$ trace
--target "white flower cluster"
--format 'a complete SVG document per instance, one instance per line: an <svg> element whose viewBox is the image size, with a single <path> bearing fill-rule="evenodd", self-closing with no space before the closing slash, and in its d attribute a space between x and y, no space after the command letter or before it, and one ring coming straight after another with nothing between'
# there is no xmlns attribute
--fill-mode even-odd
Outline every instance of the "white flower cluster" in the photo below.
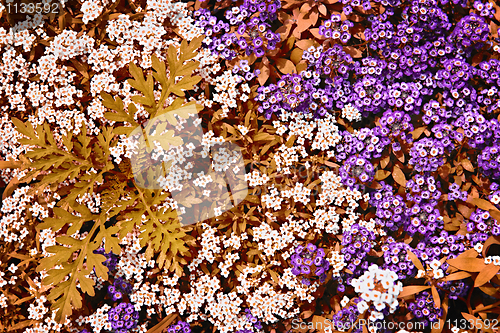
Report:
<svg viewBox="0 0 500 333"><path fill-rule="evenodd" d="M273 256L276 252L285 248L289 246L295 239L293 235L292 227L287 223L281 224L279 231L274 229L266 222L262 222L259 226L252 229L253 233L253 239L258 242L258 246L259 250L263 251L265 255L269 256Z"/></svg>
<svg viewBox="0 0 500 333"><path fill-rule="evenodd" d="M246 127L242 125L238 125L237 127L241 133L242 135L246 135L249 131L250 130Z"/></svg>
<svg viewBox="0 0 500 333"><path fill-rule="evenodd" d="M226 255L226 259L224 262L220 262L218 267L221 271L221 275L225 277L226 278L228 277L230 272L230 271L227 269L232 267L236 261L236 260L240 259L240 257L238 253L229 253Z"/></svg>
<svg viewBox="0 0 500 333"><path fill-rule="evenodd" d="M309 156L304 146L294 146L289 148L285 144L279 147L274 155L275 163L276 161L277 170L280 171L283 169L283 174L289 174L290 172L289 167L295 163L299 162L299 157L298 155L299 151L301 155L304 159Z"/></svg>
<svg viewBox="0 0 500 333"><path fill-rule="evenodd" d="M28 310L29 314L28 319L30 319L41 320L44 316L49 310L44 304L47 300L45 296L41 295L40 298L36 298L35 302L30 304Z"/></svg>
<svg viewBox="0 0 500 333"><path fill-rule="evenodd" d="M108 331L112 329L110 321L108 319L108 312L111 308L108 304L104 304L103 306L98 309L92 314L84 319L86 323L90 324L93 329L94 333L100 333L103 329Z"/></svg>
<svg viewBox="0 0 500 333"><path fill-rule="evenodd" d="M273 209L276 211L280 209L281 209L281 204L283 200L280 195L279 191L275 188L274 183L268 190L269 194L263 194L261 197L261 203L262 201L264 207Z"/></svg>
<svg viewBox="0 0 500 333"><path fill-rule="evenodd" d="M152 288L148 284L144 283L138 289L133 291L129 296L131 301L134 305L135 311L140 311L144 305L148 306L148 312L154 311L153 305L161 304L160 300L156 298L156 294L154 291L150 291ZM153 285L156 287L158 285Z"/></svg>
<svg viewBox="0 0 500 333"><path fill-rule="evenodd" d="M497 266L500 266L500 256L489 256L485 258L484 259L485 264L490 264L492 263Z"/></svg>
<svg viewBox="0 0 500 333"><path fill-rule="evenodd" d="M0 306L1 308L5 308L9 305L7 303L8 299L3 292L2 294L1 292L0 297Z"/></svg>
<svg viewBox="0 0 500 333"><path fill-rule="evenodd" d="M194 271L199 264L206 260L211 263L213 263L215 259L215 254L220 253L221 251L220 244L221 240L220 237L214 235L217 233L217 229L211 227L205 223L201 223L204 230L201 236L201 241L202 249L199 253L197 257L193 258L191 262L188 267L190 271Z"/></svg>
<svg viewBox="0 0 500 333"><path fill-rule="evenodd" d="M93 192L92 194L86 193L82 196L79 195L76 199L77 202L81 204L85 204L90 211L95 214L99 213L101 204L101 197L100 193L95 193Z"/></svg>
<svg viewBox="0 0 500 333"><path fill-rule="evenodd" d="M342 110L342 118L349 120L350 122L355 121L361 121L361 115L360 111L349 103L350 104L345 105L343 109Z"/></svg>
<svg viewBox="0 0 500 333"><path fill-rule="evenodd" d="M283 190L281 193L282 197L287 198L293 197L294 201L303 203L305 205L309 203L310 199L311 189L307 188L300 182L295 184L294 188L290 190Z"/></svg>
<svg viewBox="0 0 500 333"><path fill-rule="evenodd" d="M249 186L253 187L266 184L270 179L266 174L262 174L257 170L253 170L253 172L245 175L245 179L248 183L249 181Z"/></svg>
<svg viewBox="0 0 500 333"><path fill-rule="evenodd" d="M276 134L284 136L283 135L288 132L287 141L290 136L295 135L297 139L295 144L302 148L307 138L311 143L311 148L326 151L335 146L341 141L341 138L335 117L330 114L321 119L312 119L312 115L310 114L283 112L282 113L279 121L273 121L273 126L277 129Z"/></svg>
<svg viewBox="0 0 500 333"><path fill-rule="evenodd" d="M135 278L136 282L142 282L144 278L144 272L147 267L148 263L146 260L145 255L141 253L142 254L137 253L143 248L140 245L139 231L135 229L134 231L128 234L126 238L122 239L121 244L125 245L122 249L119 258L117 265L116 264L117 271L116 276L123 276L127 279Z"/></svg>
<svg viewBox="0 0 500 333"><path fill-rule="evenodd" d="M441 266L441 262L435 259L430 262L428 272L430 277L431 275L433 279L439 279L443 277L444 277L444 273L442 269L440 268ZM419 270L417 274L416 278L420 278L424 276L425 276L426 272L422 270Z"/></svg>
<svg viewBox="0 0 500 333"><path fill-rule="evenodd" d="M206 174L202 171L203 172L198 173L198 178L195 179L193 183L197 186L205 188L208 183L213 182L211 175L204 175Z"/></svg>
<svg viewBox="0 0 500 333"><path fill-rule="evenodd" d="M332 251L331 253L331 257L326 258L326 259L330 264L332 268L332 277L339 277L342 270L347 264L344 260L344 256L342 253L341 255L339 251Z"/></svg>
<svg viewBox="0 0 500 333"><path fill-rule="evenodd" d="M29 202L32 202L33 196L27 194L29 187L23 187L21 188L17 188L12 195L3 200L1 211L3 215L0 220L0 240L10 243L22 240L30 233L27 228L21 226L25 224L24 212ZM24 243L20 241L20 248L23 248Z"/></svg>
<svg viewBox="0 0 500 333"><path fill-rule="evenodd" d="M244 240L248 239L248 236L246 232L243 233L239 236L233 232L231 236L232 237L226 238L224 235L223 243L225 248L231 247L237 250L241 247L241 241Z"/></svg>
<svg viewBox="0 0 500 333"><path fill-rule="evenodd" d="M364 313L369 307L370 301L374 306L377 311L371 311L370 320L374 321L384 317L381 311L388 307L390 314L394 312L398 306L397 297L403 288L403 284L399 281L396 273L388 269L384 270L379 268L376 264L372 264L368 269L360 278L351 280L351 285L355 288L355 292L359 293L362 300L357 303L357 308L360 314Z"/></svg>

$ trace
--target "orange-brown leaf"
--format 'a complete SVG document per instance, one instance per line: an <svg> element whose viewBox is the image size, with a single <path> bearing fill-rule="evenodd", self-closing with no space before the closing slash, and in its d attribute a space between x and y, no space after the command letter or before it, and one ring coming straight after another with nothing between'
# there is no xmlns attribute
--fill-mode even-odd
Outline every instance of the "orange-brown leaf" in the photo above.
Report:
<svg viewBox="0 0 500 333"><path fill-rule="evenodd" d="M482 269L477 276L474 282L474 287L482 286L483 285L488 282L497 274L500 269L500 267L493 264L490 264L486 265L486 268Z"/></svg>
<svg viewBox="0 0 500 333"><path fill-rule="evenodd" d="M481 329L485 331L485 332L489 332L492 333L491 324L487 326L484 323L481 319L472 315L468 313L463 312L461 313L463 317L463 318L467 320L469 326L473 326L479 329Z"/></svg>
<svg viewBox="0 0 500 333"><path fill-rule="evenodd" d="M263 86L269 77L270 74L270 70L268 66L266 66L261 63L261 64L260 68L259 66L260 72L258 76L258 80L261 86Z"/></svg>
<svg viewBox="0 0 500 333"><path fill-rule="evenodd" d="M398 296L399 297L404 297L412 295L428 289L431 287L429 286L405 286L401 292Z"/></svg>
<svg viewBox="0 0 500 333"><path fill-rule="evenodd" d="M385 156L387 157L382 158L380 162L380 167L383 169L389 164L390 160L390 156Z"/></svg>
<svg viewBox="0 0 500 333"><path fill-rule="evenodd" d="M290 56L290 60L296 65L297 64L302 60L303 50L300 49L300 48L297 48L293 49Z"/></svg>
<svg viewBox="0 0 500 333"><path fill-rule="evenodd" d="M490 209L489 211L492 217L498 221L500 222L500 212L496 210L492 210Z"/></svg>
<svg viewBox="0 0 500 333"><path fill-rule="evenodd" d="M382 180L386 178L390 175L390 172L386 170L380 170L380 169L376 171L375 178L377 180Z"/></svg>
<svg viewBox="0 0 500 333"><path fill-rule="evenodd" d="M482 253L483 257L486 257L486 254L489 247L494 244L500 244L500 236L490 236L485 242L483 245ZM494 210L493 212L495 212Z"/></svg>
<svg viewBox="0 0 500 333"><path fill-rule="evenodd" d="M486 200L478 198L471 198L469 197L467 201L468 202L475 205L479 208L487 211L492 210L498 211L498 209L490 202Z"/></svg>
<svg viewBox="0 0 500 333"><path fill-rule="evenodd" d="M437 290L435 286L431 286L433 287L431 289L434 302L434 304L436 308L440 308L441 306L441 300Z"/></svg>
<svg viewBox="0 0 500 333"><path fill-rule="evenodd" d="M312 319L312 323L313 323L315 328L320 332L326 332L326 328L331 326L329 319L326 318L322 316L315 315Z"/></svg>
<svg viewBox="0 0 500 333"><path fill-rule="evenodd" d="M399 167L400 166L395 165L393 168L392 176L395 181L400 185L404 187L406 187L406 181L407 183L405 176L403 172Z"/></svg>
<svg viewBox="0 0 500 333"><path fill-rule="evenodd" d="M441 280L444 281L451 281L464 279L469 277L472 275L469 273L464 271L460 271L455 273L450 274Z"/></svg>
<svg viewBox="0 0 500 333"><path fill-rule="evenodd" d="M315 10L313 11L311 11L309 15L309 18L311 22L311 25L314 26L317 22L319 15L317 11Z"/></svg>
<svg viewBox="0 0 500 333"><path fill-rule="evenodd" d="M412 134L412 138L415 140L419 138L426 128L426 126L421 126L423 127L420 127L409 133Z"/></svg>
<svg viewBox="0 0 500 333"><path fill-rule="evenodd" d="M308 30L314 37L320 40L324 40L326 38L323 35L319 34L319 28L313 28Z"/></svg>
<svg viewBox="0 0 500 333"><path fill-rule="evenodd" d="M290 60L282 58L279 58L276 62L276 66L281 73L286 74L296 73L296 69L294 64Z"/></svg>
<svg viewBox="0 0 500 333"><path fill-rule="evenodd" d="M303 50L307 50L309 47L314 45L314 41L310 39L303 39L305 40L300 40L295 43L295 44L299 49Z"/></svg>
<svg viewBox="0 0 500 333"><path fill-rule="evenodd" d="M470 171L468 172L473 172L474 170L474 168L470 160L468 159L463 159L461 162L461 164L465 170Z"/></svg>
<svg viewBox="0 0 500 333"><path fill-rule="evenodd" d="M297 24L297 30L298 32L302 32L306 30L311 27L312 23L313 24L311 19L309 18L307 18L307 19L300 15Z"/></svg>
<svg viewBox="0 0 500 333"><path fill-rule="evenodd" d="M323 4L319 4L318 9L321 14L325 16L327 15L327 9L325 5Z"/></svg>
<svg viewBox="0 0 500 333"><path fill-rule="evenodd" d="M416 268L420 270L424 270L423 264L422 264L418 258L412 251L408 250L407 249L407 253L412 262L415 266Z"/></svg>
<svg viewBox="0 0 500 333"><path fill-rule="evenodd" d="M358 49L351 46L344 46L343 49L346 53L350 54L353 58L361 58L362 56L362 52Z"/></svg>
<svg viewBox="0 0 500 333"><path fill-rule="evenodd" d="M450 259L446 261L452 266L461 270L469 272L479 272L483 269L485 268L484 260L483 259L475 258L453 258L455 259Z"/></svg>

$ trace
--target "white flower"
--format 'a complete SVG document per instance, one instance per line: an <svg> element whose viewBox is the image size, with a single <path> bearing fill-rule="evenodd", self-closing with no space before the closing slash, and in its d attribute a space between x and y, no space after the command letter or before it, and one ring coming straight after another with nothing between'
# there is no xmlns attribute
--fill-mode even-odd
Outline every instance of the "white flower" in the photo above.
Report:
<svg viewBox="0 0 500 333"><path fill-rule="evenodd" d="M382 295L383 294L379 291L375 290L373 290L371 294L371 300L377 302L375 301L379 301Z"/></svg>
<svg viewBox="0 0 500 333"><path fill-rule="evenodd" d="M434 270L433 273L434 273L433 278L436 279L442 278L444 275L443 271L441 270L443 269L436 269L438 270Z"/></svg>
<svg viewBox="0 0 500 333"><path fill-rule="evenodd" d="M342 308L343 307L344 307L349 303L350 299L346 296L345 295L341 301Z"/></svg>
<svg viewBox="0 0 500 333"><path fill-rule="evenodd" d="M16 265L12 264L11 264L8 269L10 272L15 273L18 268Z"/></svg>
<svg viewBox="0 0 500 333"><path fill-rule="evenodd" d="M417 279L419 278L423 278L421 277L425 276L425 271L423 270L418 270L418 272L416 277Z"/></svg>
<svg viewBox="0 0 500 333"><path fill-rule="evenodd" d="M369 307L367 303L364 301L362 301L357 304L357 308L360 314L364 313Z"/></svg>
<svg viewBox="0 0 500 333"><path fill-rule="evenodd" d="M430 267L434 270L438 269L441 265L440 261L439 261L435 259L430 263Z"/></svg>
<svg viewBox="0 0 500 333"><path fill-rule="evenodd" d="M220 216L222 214L222 210L221 207L216 207L215 209L214 207L214 212L216 216Z"/></svg>
<svg viewBox="0 0 500 333"><path fill-rule="evenodd" d="M242 135L246 135L249 131L250 130L246 127L242 125L239 125L237 126Z"/></svg>
<svg viewBox="0 0 500 333"><path fill-rule="evenodd" d="M483 248L483 244L479 243L477 243L474 247L475 250L479 253L481 253Z"/></svg>

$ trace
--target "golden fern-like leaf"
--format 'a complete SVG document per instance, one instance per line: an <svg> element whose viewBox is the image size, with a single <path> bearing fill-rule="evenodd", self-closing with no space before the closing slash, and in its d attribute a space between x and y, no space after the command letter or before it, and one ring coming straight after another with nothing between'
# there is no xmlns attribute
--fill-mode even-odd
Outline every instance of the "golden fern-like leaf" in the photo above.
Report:
<svg viewBox="0 0 500 333"><path fill-rule="evenodd" d="M30 182L35 177L39 182L36 186L39 190L53 184L67 183L57 189L61 199L53 210L53 217L47 218L36 228L40 230L51 228L55 232L65 231L65 235L56 236L57 245L46 248L53 255L40 260L37 271L47 270L47 275L41 283L53 286L48 296L56 313L56 320L61 323L76 309L82 306L81 292L94 296L94 281L87 276L94 270L97 276L108 280L108 270L103 264L105 256L93 252L104 242L106 252L121 253L119 241L136 226L141 229L141 246L147 246L146 253L148 261L157 253L157 264L181 275L182 271L180 264L185 264L189 252L185 244L190 237L182 229L175 211L155 208L165 201L168 195L160 190L142 189L135 183L129 160L125 160L117 167L110 158L111 149L117 142L117 135L123 134L130 135L139 125L134 118L138 108L131 102L126 109L122 100L102 92L101 96L103 105L114 112L105 112L106 118L117 123L113 126L103 126L97 136L89 135L85 124L78 135L68 132L58 143L48 123L35 127L14 118L13 122L19 132L27 137L19 141L32 149L20 157L23 169L31 169L21 182ZM153 72L147 75L131 62L129 68L132 78L128 82L142 94L134 96L132 100L143 105L152 119L162 114L174 127L177 123L174 114L186 119L192 114L201 111L202 107L192 102L185 104L184 91L193 88L202 78L192 74L200 64L192 59L204 38L200 37L188 44L185 40L181 43L179 56L173 45L167 51L168 75L166 65L153 56ZM92 213L88 207L77 202L78 198L97 191L101 194L101 213ZM178 145L182 143L181 139L173 136L170 130L160 139L154 135L150 138L167 144ZM78 239L70 236L80 231L84 223L93 220L93 225L86 238ZM161 85L162 92L158 103L154 97L154 79ZM164 107L166 99L173 94L178 96L170 106ZM118 222L107 229L104 223L115 217ZM156 175L146 172L144 176L151 182ZM158 135L162 134L161 125L157 130Z"/></svg>
<svg viewBox="0 0 500 333"><path fill-rule="evenodd" d="M57 228L71 222L70 231L78 230L85 220L93 220L94 224L88 235L82 241L66 235L56 237L56 242L63 245L48 246L47 251L55 254L41 259L36 271L48 270L48 276L41 282L45 285L54 285L47 298L53 302L52 309L56 311L56 320L60 322L72 313L72 308L80 308L82 304L82 298L77 288L79 282L81 291L86 293L90 296L94 296L93 281L87 275L94 269L97 276L105 280L108 279L108 269L103 264L106 258L102 255L92 252L99 247L104 237L106 241L106 247L119 255L120 250L117 238L112 235L118 231L118 227L104 228L106 213L92 214L86 206L73 203L73 211L78 212L82 216L77 216L60 208L55 208L53 212L60 213L59 217L48 219L37 228L42 229L53 227ZM71 258L75 252L79 253L74 261ZM53 269L58 265L62 265L61 269ZM86 260L86 267L83 265Z"/></svg>
<svg viewBox="0 0 500 333"><path fill-rule="evenodd" d="M201 45L203 37L197 37L189 45L185 40L181 44L179 58L177 56L175 47L171 45L167 52L167 61L169 66L170 74L167 78L165 63L161 62L154 54L152 57L152 66L154 70L153 74L148 74L146 80L142 70L132 62L129 65L129 70L133 78L128 80L129 84L143 94L131 97L133 101L142 105L149 113L151 119L168 112L174 111L186 118L185 113L189 110L192 114L192 109L186 109L178 112L185 100L184 98L177 98L171 106L163 108L165 101L172 93L181 97L185 97L184 90L192 89L202 78L199 76L192 76L193 72L199 67L199 61L189 61L196 56L196 51ZM133 125L129 127L118 127L115 131L116 134L125 134L129 135L139 125L134 119L134 115L137 110L134 104L130 103L127 108L129 113L124 111L123 101L118 97L114 98L105 92L101 92L104 106L115 111L105 113L105 117L110 121L125 122ZM154 94L154 84L153 77L159 82L162 88L162 92L158 102L155 101ZM176 126L176 121L173 114L167 118L172 125ZM202 111L202 105L196 104L196 112ZM182 76L181 80L175 83L177 77ZM191 105L195 102L190 102L183 106Z"/></svg>

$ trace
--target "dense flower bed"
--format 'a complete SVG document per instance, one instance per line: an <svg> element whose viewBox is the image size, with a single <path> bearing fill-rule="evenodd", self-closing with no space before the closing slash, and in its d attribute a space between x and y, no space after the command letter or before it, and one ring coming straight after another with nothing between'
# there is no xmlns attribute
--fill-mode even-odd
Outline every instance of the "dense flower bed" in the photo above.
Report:
<svg viewBox="0 0 500 333"><path fill-rule="evenodd" d="M494 1L466 0L316 0L241 0L174 2L167 0L69 0L56 12L21 20L10 4L0 4L0 130L2 199L0 217L0 330L8 332L259 332L497 332L500 326L500 137L500 51L500 8ZM221 199L211 205L201 206L208 199Z"/></svg>

